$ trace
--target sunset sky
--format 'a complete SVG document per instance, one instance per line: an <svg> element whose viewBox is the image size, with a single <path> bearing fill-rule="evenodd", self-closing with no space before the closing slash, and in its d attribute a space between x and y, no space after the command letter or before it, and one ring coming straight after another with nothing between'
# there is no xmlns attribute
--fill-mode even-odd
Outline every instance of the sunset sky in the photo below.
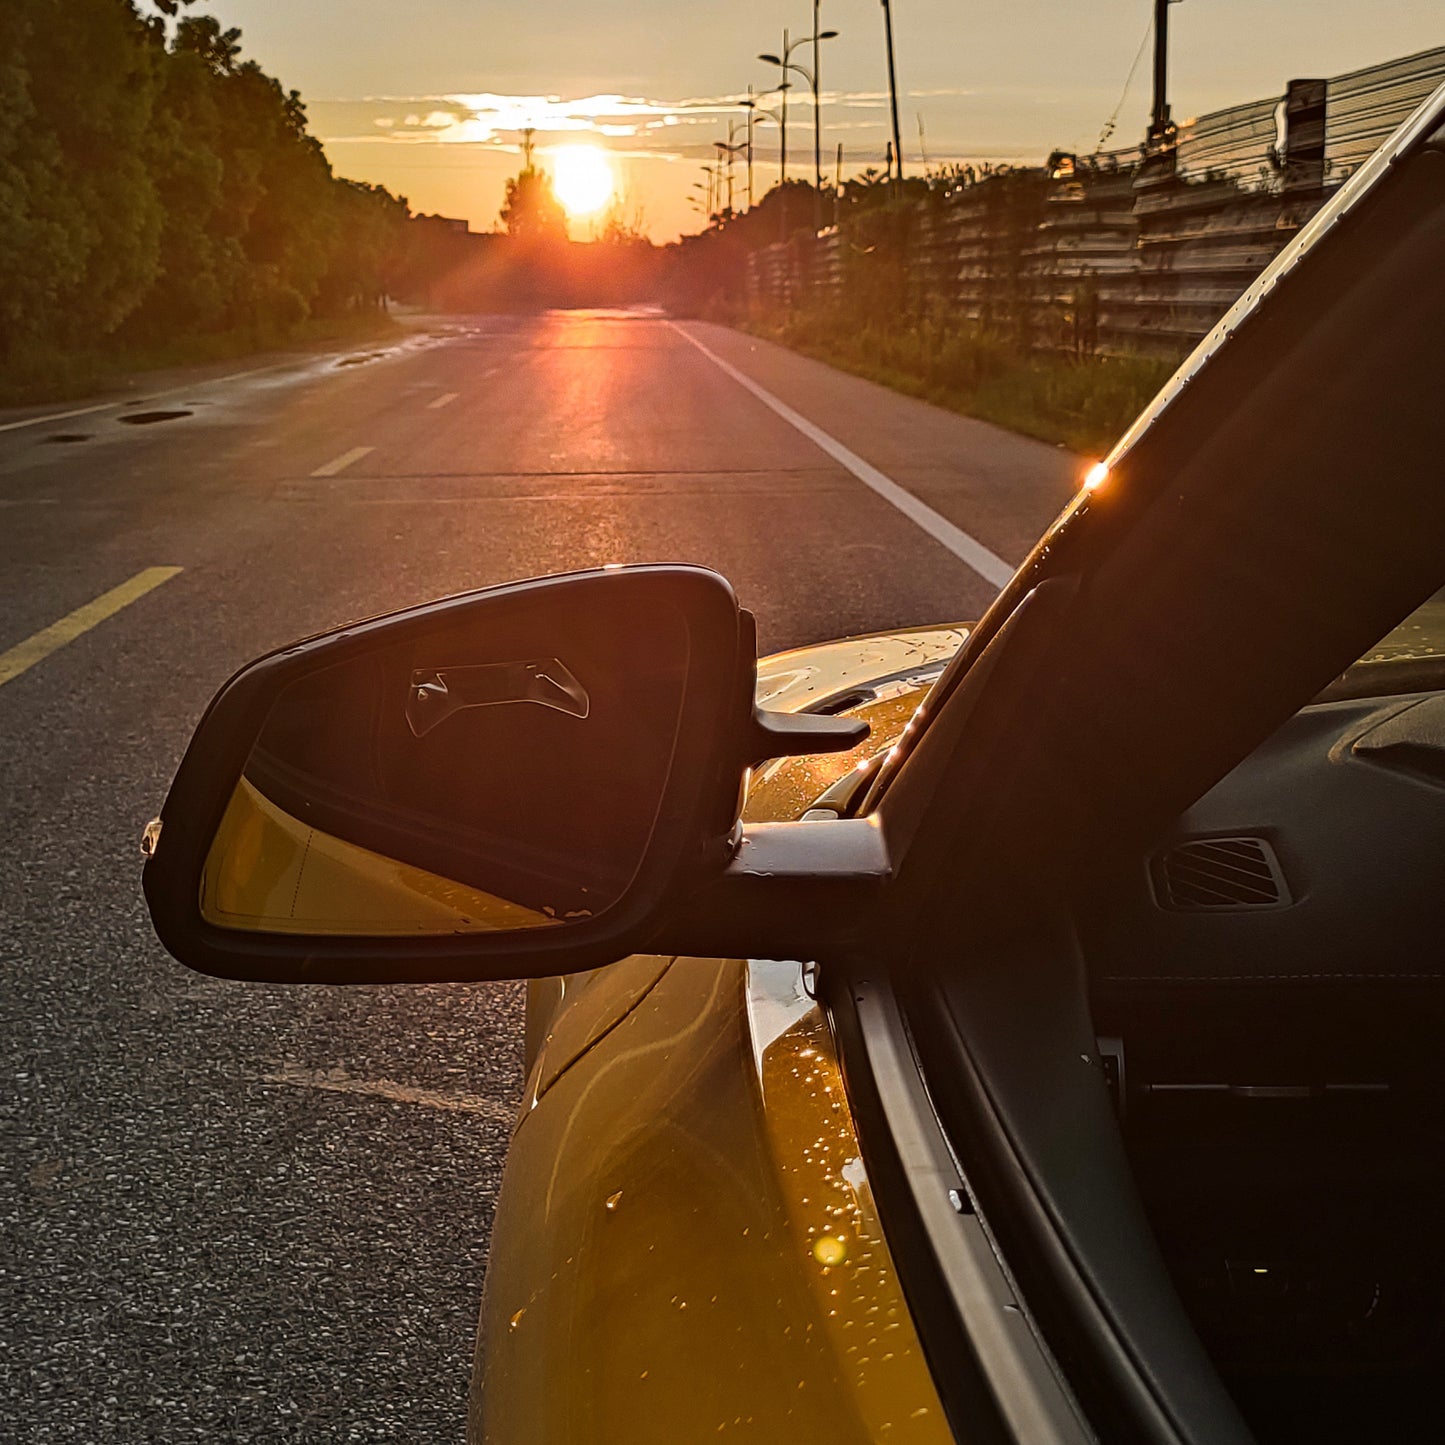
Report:
<svg viewBox="0 0 1445 1445"><path fill-rule="evenodd" d="M671 0L546 0L530 4L459 0L215 0L201 9L243 30L244 52L306 98L312 123L339 174L383 183L410 199L413 209L467 218L476 230L495 226L505 179L517 170L520 131L531 125L543 166L557 146L589 142L607 149L628 213L661 241L699 224L688 197L751 82L763 93L777 73L751 57L778 48L785 24L796 36L812 30L808 0L756 0L687 4ZM894 0L904 151L911 170L920 164L920 117L930 160L1039 160L1053 148L1092 150L1117 103L1149 22L1153 0ZM1176 119L1281 91L1291 77L1328 75L1445 43L1441 0L1184 0L1172 10L1171 98ZM882 12L878 0L822 0L823 25L841 33L823 48L824 157L843 144L845 174L881 162L888 132ZM789 172L812 176L811 112L800 84L789 109ZM1145 51L1119 117L1114 145L1140 135L1149 106L1149 54ZM777 129L762 123L756 133L758 194L777 177Z"/></svg>

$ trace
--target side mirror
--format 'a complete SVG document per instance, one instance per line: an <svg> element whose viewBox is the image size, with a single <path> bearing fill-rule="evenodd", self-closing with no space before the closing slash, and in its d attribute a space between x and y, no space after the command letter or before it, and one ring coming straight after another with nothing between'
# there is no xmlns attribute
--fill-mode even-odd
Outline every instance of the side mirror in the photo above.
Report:
<svg viewBox="0 0 1445 1445"><path fill-rule="evenodd" d="M754 710L755 630L723 577L696 567L636 567L575 574L476 592L343 629L271 654L237 673L208 708L182 762L159 821L149 829L144 889L160 939L181 962L221 977L316 982L434 981L542 975L597 966L641 948L670 902L730 867L746 768L763 757L847 748L862 739L863 725L824 717L773 719Z"/></svg>

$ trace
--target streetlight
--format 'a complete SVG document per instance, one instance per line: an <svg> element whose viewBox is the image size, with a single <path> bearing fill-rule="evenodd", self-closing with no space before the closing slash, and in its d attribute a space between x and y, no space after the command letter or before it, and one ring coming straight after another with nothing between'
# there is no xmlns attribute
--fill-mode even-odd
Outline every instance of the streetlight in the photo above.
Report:
<svg viewBox="0 0 1445 1445"><path fill-rule="evenodd" d="M730 214L732 209L732 180L731 157L727 152L726 143L714 141L713 145L716 152L716 166L719 179L718 183L719 193L719 214ZM725 213L721 204L722 180L724 170L726 165L726 181L728 196L727 208Z"/></svg>
<svg viewBox="0 0 1445 1445"><path fill-rule="evenodd" d="M741 103L746 113L746 149L748 206L751 211L754 204L754 134L756 102L754 95L754 88L750 82L748 89L748 98Z"/></svg>
<svg viewBox="0 0 1445 1445"><path fill-rule="evenodd" d="M718 163L720 167L724 164L723 157L726 157L727 212L730 219L734 212L733 191L733 167L735 155L742 150L747 150L751 161L750 142L736 142L735 137L742 123L732 119L729 123L727 141L715 141L714 146L718 154ZM751 206L751 164L749 174L749 203Z"/></svg>
<svg viewBox="0 0 1445 1445"><path fill-rule="evenodd" d="M837 38L838 32L834 30L820 32L820 0L813 0L812 69L811 79L814 110L815 209L815 231L821 226L821 110L820 89L820 42L825 39Z"/></svg>
<svg viewBox="0 0 1445 1445"><path fill-rule="evenodd" d="M818 61L820 41L837 38L838 32L834 30L817 31L819 0L814 0L814 30L812 36L790 41L788 29L783 31L783 46L781 54L760 54L757 58L765 63L779 66L781 82L777 88L783 94L782 105L780 170L780 185L786 181L786 133L787 91L792 87L787 74L793 72L804 77L811 89L814 113L815 191L821 187L820 115L818 77ZM812 44L815 63L812 70L792 60L792 53L804 44Z"/></svg>
<svg viewBox="0 0 1445 1445"><path fill-rule="evenodd" d="M748 90L748 98L741 103L747 114L748 199L750 209L754 203L753 178L754 144L753 138L757 117L762 116L781 126L779 112L760 105L755 96L753 87L750 83Z"/></svg>
<svg viewBox="0 0 1445 1445"><path fill-rule="evenodd" d="M903 162L899 121L891 5L890 0L881 0L885 21L886 42L893 144L893 154L897 168L895 186L895 198L900 194L903 175Z"/></svg>
<svg viewBox="0 0 1445 1445"><path fill-rule="evenodd" d="M780 69L780 81L777 89L781 96L780 143L780 186L786 183L787 141L787 92L792 87L787 78L787 62L775 54L763 53L756 57L765 63L777 65ZM784 29L784 56L790 54L792 47L788 40L788 31Z"/></svg>
<svg viewBox="0 0 1445 1445"><path fill-rule="evenodd" d="M701 167L707 178L706 185L702 182L693 182L693 188L699 190L705 190L707 195L707 215L708 222L710 226L715 218L717 209L716 200L716 188L719 177L719 168L704 163Z"/></svg>

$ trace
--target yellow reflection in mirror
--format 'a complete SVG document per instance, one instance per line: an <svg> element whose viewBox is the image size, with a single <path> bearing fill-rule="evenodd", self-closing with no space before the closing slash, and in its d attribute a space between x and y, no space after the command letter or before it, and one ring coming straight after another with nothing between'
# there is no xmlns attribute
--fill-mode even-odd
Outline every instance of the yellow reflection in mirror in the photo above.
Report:
<svg viewBox="0 0 1445 1445"><path fill-rule="evenodd" d="M243 778L237 785L208 854L201 885L201 912L208 923L231 929L321 935L445 935L553 926L560 921L540 912L367 850L325 833L281 810Z"/></svg>

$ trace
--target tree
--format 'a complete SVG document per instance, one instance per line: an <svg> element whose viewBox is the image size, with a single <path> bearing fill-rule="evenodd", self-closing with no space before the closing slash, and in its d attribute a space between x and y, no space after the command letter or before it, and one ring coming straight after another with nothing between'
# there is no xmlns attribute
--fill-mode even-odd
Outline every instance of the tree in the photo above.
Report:
<svg viewBox="0 0 1445 1445"><path fill-rule="evenodd" d="M405 244L407 206L384 190L337 179L308 125L302 100L240 54L240 32L184 11L194 0L154 0L146 17L132 0L0 0L0 347L0 382L45 374L45 363L96 350L119 332L123 340L154 342L209 332L238 331L268 340L309 315L380 305Z"/></svg>
<svg viewBox="0 0 1445 1445"><path fill-rule="evenodd" d="M646 232L646 216L644 207L630 196L618 195L612 200L603 216L595 236L596 240L604 245L617 246L652 246Z"/></svg>
<svg viewBox="0 0 1445 1445"><path fill-rule="evenodd" d="M158 64L164 54L156 21L145 22L125 0L5 0L0 47L6 58L0 78L9 112L0 127L0 200L0 271L7 279L0 353L83 345L109 333L136 306L155 277L162 215L146 156Z"/></svg>
<svg viewBox="0 0 1445 1445"><path fill-rule="evenodd" d="M332 202L336 219L328 268L322 279L314 309L327 313L349 310L382 309L386 297L393 293L406 259L408 204L379 185L343 180L333 187Z"/></svg>
<svg viewBox="0 0 1445 1445"><path fill-rule="evenodd" d="M533 160L532 131L524 132L523 150L524 164L518 175L507 182L505 200L499 216L509 234L519 239L541 243L565 242L568 234L565 210L555 195L550 177L536 167Z"/></svg>

